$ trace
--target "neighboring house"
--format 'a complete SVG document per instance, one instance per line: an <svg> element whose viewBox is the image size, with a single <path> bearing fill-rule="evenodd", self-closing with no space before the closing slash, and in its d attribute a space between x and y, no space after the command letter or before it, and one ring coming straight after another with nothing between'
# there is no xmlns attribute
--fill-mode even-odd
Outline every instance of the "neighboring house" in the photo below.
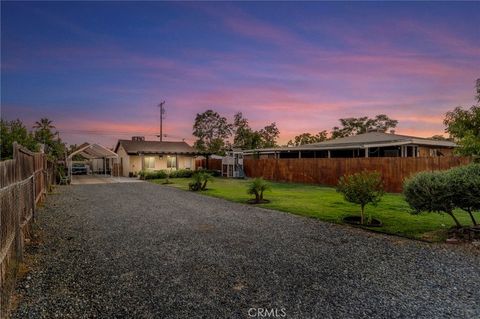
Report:
<svg viewBox="0 0 480 319"><path fill-rule="evenodd" d="M118 153L120 166L124 176L130 176L138 174L141 170L160 170L195 169L195 157L202 154L197 151L185 142L149 141L145 141L143 137L133 137L132 140L119 140L115 148L115 153Z"/></svg>
<svg viewBox="0 0 480 319"><path fill-rule="evenodd" d="M293 147L283 147L249 150L244 151L244 158L341 158L364 157L423 157L446 156L452 156L454 149L457 145L453 142L445 140L439 140L379 132L370 132L362 134L330 140L318 143L309 144Z"/></svg>

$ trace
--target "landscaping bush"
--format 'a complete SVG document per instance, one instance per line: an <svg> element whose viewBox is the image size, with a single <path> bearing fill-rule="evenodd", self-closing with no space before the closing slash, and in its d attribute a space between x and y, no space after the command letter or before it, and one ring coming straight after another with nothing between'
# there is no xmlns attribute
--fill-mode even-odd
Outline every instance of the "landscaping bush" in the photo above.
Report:
<svg viewBox="0 0 480 319"><path fill-rule="evenodd" d="M404 182L403 193L408 204L413 208L415 213L419 213L423 211L442 213L446 213L451 216L458 227L461 227L461 225L453 213L455 207L454 200L456 193L450 183L451 176L449 171L436 171L434 172L422 172L417 174Z"/></svg>
<svg viewBox="0 0 480 319"><path fill-rule="evenodd" d="M377 172L369 172L365 171L351 175L346 175L340 178L337 188L337 191L343 194L345 200L357 204L361 206L360 224L365 224L365 205L370 204L376 206L384 194L383 185L380 174ZM367 223L371 223L371 217L369 215Z"/></svg>
<svg viewBox="0 0 480 319"><path fill-rule="evenodd" d="M157 170L159 171L141 171L139 174L140 178L143 179L147 180L154 179L162 179L167 178L168 175L166 171L162 170Z"/></svg>
<svg viewBox="0 0 480 319"><path fill-rule="evenodd" d="M269 183L267 182L262 178L255 178L249 185L247 191L248 194L256 196L252 203L257 203L255 204L261 203L266 201L263 197L264 191L268 190L271 188Z"/></svg>
<svg viewBox="0 0 480 319"><path fill-rule="evenodd" d="M473 225L478 225L474 217L473 212L480 211L480 164L469 164L471 165L457 167L449 170L448 173L448 186L450 187L452 194L452 199L453 205L465 211L470 215Z"/></svg>
<svg viewBox="0 0 480 319"><path fill-rule="evenodd" d="M194 171L186 169L178 169L180 170L175 170L170 172L170 178L191 178L194 172Z"/></svg>
<svg viewBox="0 0 480 319"><path fill-rule="evenodd" d="M189 189L193 191L202 191L206 189L207 184L209 181L213 181L213 176L208 173L202 170L195 172L192 176L192 182L189 183Z"/></svg>

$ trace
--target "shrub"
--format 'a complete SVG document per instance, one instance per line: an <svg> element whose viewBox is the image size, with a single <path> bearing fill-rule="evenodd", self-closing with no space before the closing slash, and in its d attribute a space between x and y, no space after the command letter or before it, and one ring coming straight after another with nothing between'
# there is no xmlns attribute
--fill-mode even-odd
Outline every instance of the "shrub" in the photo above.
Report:
<svg viewBox="0 0 480 319"><path fill-rule="evenodd" d="M249 185L247 189L247 193L255 196L255 200L254 201L255 203L259 203L263 201L263 197L264 191L269 190L270 186L268 182L267 182L262 178L255 178Z"/></svg>
<svg viewBox="0 0 480 319"><path fill-rule="evenodd" d="M141 171L140 174L140 178L143 179L147 180L154 179L163 179L167 177L168 175L166 171L162 170L157 170L159 171Z"/></svg>
<svg viewBox="0 0 480 319"><path fill-rule="evenodd" d="M205 190L207 185L208 181L213 181L213 179L212 175L201 170L196 172L192 175L192 182L189 183L189 189L193 191L201 191Z"/></svg>
<svg viewBox="0 0 480 319"><path fill-rule="evenodd" d="M446 213L452 217L458 227L462 227L453 213L455 207L454 200L455 194L452 188L449 184L450 180L449 181L450 172L444 171L436 171L434 172L421 172L410 178L404 182L403 192L406 200L411 207L418 213L425 211L429 212Z"/></svg>
<svg viewBox="0 0 480 319"><path fill-rule="evenodd" d="M465 211L469 214L473 224L478 225L472 213L480 210L480 164L469 164L471 165L457 167L449 170L448 173L448 184L451 189L452 195L452 201L455 206Z"/></svg>
<svg viewBox="0 0 480 319"><path fill-rule="evenodd" d="M171 171L170 174L170 178L188 178L192 177L192 176L194 172L192 170L182 169L178 169L180 170Z"/></svg>
<svg viewBox="0 0 480 319"><path fill-rule="evenodd" d="M337 188L337 191L343 194L345 200L357 204L361 205L361 224L365 224L365 206L368 204L377 205L384 193L382 180L380 174L377 172L369 172L365 171L351 175L346 175L340 178ZM369 215L369 220L371 219Z"/></svg>

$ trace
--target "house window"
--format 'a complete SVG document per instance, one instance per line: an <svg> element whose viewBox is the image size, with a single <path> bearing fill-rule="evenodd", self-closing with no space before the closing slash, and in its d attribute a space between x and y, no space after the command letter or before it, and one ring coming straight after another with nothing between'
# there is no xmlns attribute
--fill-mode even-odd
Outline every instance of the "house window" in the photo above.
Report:
<svg viewBox="0 0 480 319"><path fill-rule="evenodd" d="M167 168L176 168L176 156L167 156Z"/></svg>
<svg viewBox="0 0 480 319"><path fill-rule="evenodd" d="M145 169L155 169L155 157L151 156L153 157L145 157L144 160Z"/></svg>
<svg viewBox="0 0 480 319"><path fill-rule="evenodd" d="M185 169L191 169L192 159L190 158L186 158L185 161Z"/></svg>

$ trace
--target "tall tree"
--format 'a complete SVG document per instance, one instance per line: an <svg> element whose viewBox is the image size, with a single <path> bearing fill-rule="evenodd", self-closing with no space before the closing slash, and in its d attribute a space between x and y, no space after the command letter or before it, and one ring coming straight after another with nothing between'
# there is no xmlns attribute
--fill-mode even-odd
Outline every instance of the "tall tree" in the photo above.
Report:
<svg viewBox="0 0 480 319"><path fill-rule="evenodd" d="M327 134L328 136L327 131L324 130L318 133L319 134L314 135L310 133L303 133L294 137L294 139L289 141L286 145L297 146L308 144L317 143L324 141L328 139Z"/></svg>
<svg viewBox="0 0 480 319"><path fill-rule="evenodd" d="M277 139L279 135L279 131L275 123L270 123L272 124L266 126L262 129L258 131L254 130L249 126L248 121L240 111L234 115L234 121L232 125L234 134L234 147L245 149L254 149L268 147L273 147L277 145Z"/></svg>
<svg viewBox="0 0 480 319"><path fill-rule="evenodd" d="M47 118L41 118L40 121L35 122L33 127L35 140L39 143L44 145L44 151L50 158L54 159L63 158L66 152L66 146L61 140L57 131L56 131L52 121Z"/></svg>
<svg viewBox="0 0 480 319"><path fill-rule="evenodd" d="M339 119L342 127L334 127L331 133L332 138L345 137L365 133L371 130L377 130L382 132L386 132L387 130L395 128L398 124L398 120L390 119L386 114L379 114L374 118L370 118L366 116L358 118L345 118Z"/></svg>
<svg viewBox="0 0 480 319"><path fill-rule="evenodd" d="M225 150L228 140L232 133L232 125L228 123L226 118L221 116L216 112L212 110L208 110L197 114L195 120L193 127L193 134L197 139L194 145L198 150L221 155L225 154Z"/></svg>
<svg viewBox="0 0 480 319"><path fill-rule="evenodd" d="M251 149L254 142L254 140L258 140L258 138L255 138L253 130L250 127L246 118L244 118L242 113L240 111L234 115L234 121L233 125L234 137L233 145L238 148L245 149Z"/></svg>
<svg viewBox="0 0 480 319"><path fill-rule="evenodd" d="M269 125L265 126L264 128L259 131L259 133L262 139L262 147L265 148L274 147L278 145L277 143L277 139L278 139L280 133L277 127L275 122L274 122Z"/></svg>

